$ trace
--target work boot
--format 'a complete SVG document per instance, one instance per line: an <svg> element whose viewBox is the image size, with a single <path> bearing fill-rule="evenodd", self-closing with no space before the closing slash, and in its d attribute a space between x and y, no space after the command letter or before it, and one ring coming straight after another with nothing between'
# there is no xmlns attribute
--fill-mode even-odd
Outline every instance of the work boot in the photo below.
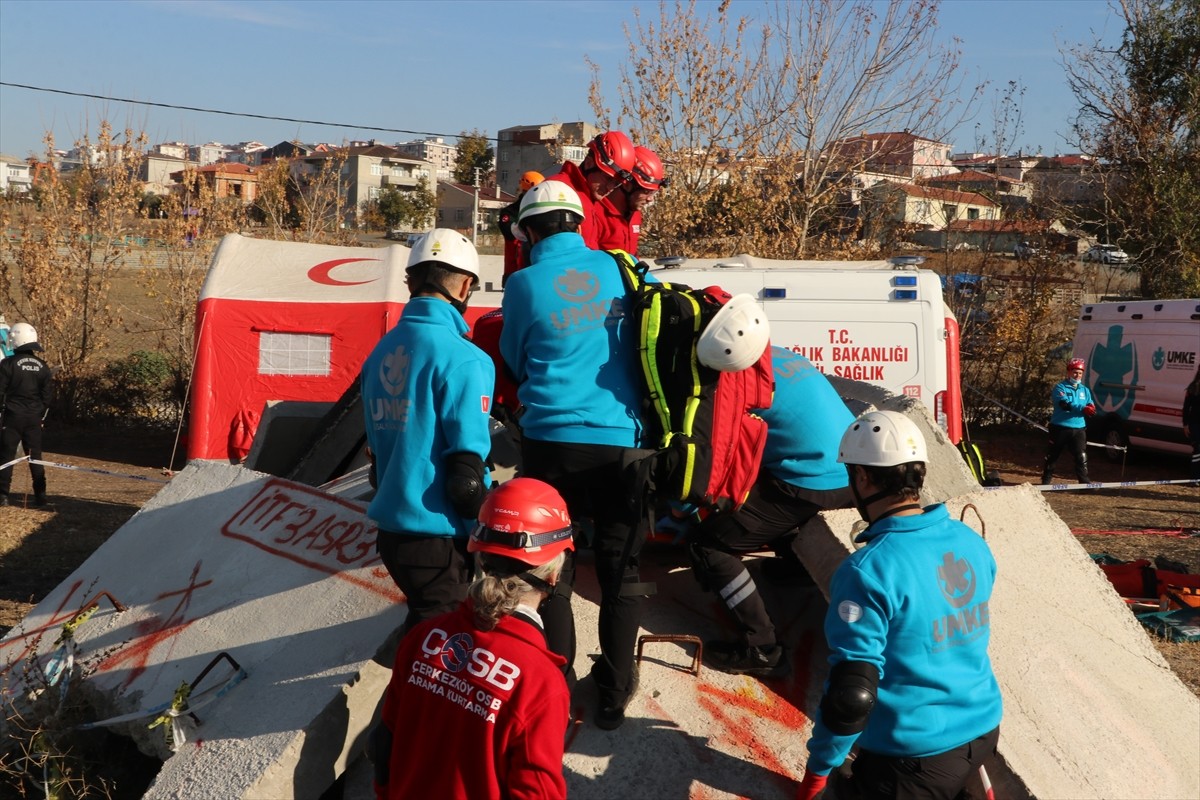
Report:
<svg viewBox="0 0 1200 800"><path fill-rule="evenodd" d="M784 648L778 644L763 646L751 646L736 642L711 641L704 644L704 662L714 669L732 674L746 674L764 678L782 678L791 673L791 666Z"/></svg>
<svg viewBox="0 0 1200 800"><path fill-rule="evenodd" d="M625 709L630 701L637 692L640 679L640 671L636 662L633 666L630 691L623 701L615 705L603 705L605 692L598 683L598 688L601 695L601 704L596 713L595 722L596 726L603 730L614 730L620 727L625 721Z"/></svg>
<svg viewBox="0 0 1200 800"><path fill-rule="evenodd" d="M47 505L47 497L45 493L36 493L31 504L35 507L43 507Z"/></svg>
<svg viewBox="0 0 1200 800"><path fill-rule="evenodd" d="M0 493L0 507L7 506L10 504L9 497L7 493Z"/></svg>

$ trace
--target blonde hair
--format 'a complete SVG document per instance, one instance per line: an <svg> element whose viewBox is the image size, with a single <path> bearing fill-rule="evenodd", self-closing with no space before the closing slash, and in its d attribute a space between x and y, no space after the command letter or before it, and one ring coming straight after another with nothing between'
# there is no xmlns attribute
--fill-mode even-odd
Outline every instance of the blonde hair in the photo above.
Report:
<svg viewBox="0 0 1200 800"><path fill-rule="evenodd" d="M468 589L468 594L472 602L478 627L483 630L493 630L501 618L513 614L521 601L531 594L540 596L529 604L535 606L544 592L512 572L516 568L548 583L559 578L565 558L565 553L560 553L548 563L532 568L513 559L484 553L476 553L476 577Z"/></svg>

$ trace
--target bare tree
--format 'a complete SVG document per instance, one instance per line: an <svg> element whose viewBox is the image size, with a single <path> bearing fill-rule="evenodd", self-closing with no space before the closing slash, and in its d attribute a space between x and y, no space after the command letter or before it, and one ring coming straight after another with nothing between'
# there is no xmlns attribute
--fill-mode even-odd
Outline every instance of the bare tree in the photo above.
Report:
<svg viewBox="0 0 1200 800"><path fill-rule="evenodd" d="M849 193L849 177L886 153L855 138L866 132L895 132L938 142L957 126L983 87L963 96L958 47L939 44L936 0L892 1L884 5L863 0L824 0L774 4L764 22L729 18L727 1L712 15L698 16L696 2L671 4L660 3L658 22L643 22L639 15L628 34L631 66L622 71L618 89L622 102L617 121L664 158L680 191L666 190L651 210L647 224L665 243L694 243L697 233L753 245L759 253L781 256L804 256L816 232L835 228L837 206ZM607 116L595 77L591 99L598 118Z"/></svg>
<svg viewBox="0 0 1200 800"><path fill-rule="evenodd" d="M194 360L193 342L197 301L212 257L222 237L238 230L246 223L247 209L239 197L216 197L213 185L202 179L195 165L188 165L176 189L164 198L159 208L162 219L153 222L156 242L144 255L147 268L138 272L139 283L147 296L156 300L152 315L138 319L126 319L126 330L153 334L157 349L165 358L171 376L170 399L181 413L187 399L186 393Z"/></svg>
<svg viewBox="0 0 1200 800"><path fill-rule="evenodd" d="M1097 198L1079 213L1077 223L1108 240L1121 242L1140 264L1141 290L1145 297L1197 296L1200 292L1200 17L1195 0L1122 0L1114 6L1126 25L1119 47L1106 47L1098 40L1069 47L1063 51L1065 75L1080 107L1072 129L1078 147L1096 160Z"/></svg>
<svg viewBox="0 0 1200 800"><path fill-rule="evenodd" d="M351 153L346 147L331 152L309 157L299 157L298 150L292 158L277 158L260 169L254 216L265 225L265 237L328 244L355 244L353 232L344 227L346 216L346 193L349 177L343 174Z"/></svg>
<svg viewBox="0 0 1200 800"><path fill-rule="evenodd" d="M47 348L47 358L57 367L60 405L72 409L79 382L93 367L94 358L107 346L111 332L122 322L109 297L114 274L129 265L131 242L140 234L138 208L143 189L139 177L146 137L130 128L118 133L107 120L101 121L95 140L86 134L75 145L81 157L76 169L64 173L55 160L53 135L45 136L47 162L40 166L35 194L39 213L27 216L18 224L16 240L0 239L6 268L0 271L0 300L19 318L34 324Z"/></svg>

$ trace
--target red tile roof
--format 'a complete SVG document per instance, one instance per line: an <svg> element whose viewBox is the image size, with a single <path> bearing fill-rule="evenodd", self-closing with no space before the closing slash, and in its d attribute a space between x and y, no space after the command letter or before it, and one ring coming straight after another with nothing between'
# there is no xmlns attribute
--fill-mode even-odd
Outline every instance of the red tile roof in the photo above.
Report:
<svg viewBox="0 0 1200 800"><path fill-rule="evenodd" d="M1016 184L1021 182L1014 179L989 173L985 173L977 170L965 170L961 172L932 177L924 180L928 183L995 183Z"/></svg>
<svg viewBox="0 0 1200 800"><path fill-rule="evenodd" d="M198 168L196 172L203 173L213 173L230 175L243 174L241 175L256 174L256 168L237 162L219 162Z"/></svg>
<svg viewBox="0 0 1200 800"><path fill-rule="evenodd" d="M995 207L997 204L983 195L973 192L967 192L931 187L926 187L909 184L891 184L911 197L926 199L940 200L957 203L989 207Z"/></svg>

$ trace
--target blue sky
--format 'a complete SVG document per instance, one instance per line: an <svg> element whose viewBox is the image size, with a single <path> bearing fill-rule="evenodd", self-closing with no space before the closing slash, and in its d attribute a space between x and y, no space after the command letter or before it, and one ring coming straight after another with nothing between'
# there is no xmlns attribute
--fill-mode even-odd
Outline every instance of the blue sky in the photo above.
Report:
<svg viewBox="0 0 1200 800"><path fill-rule="evenodd" d="M628 53L622 26L639 6L645 16L657 16L657 3L610 0L505 1L265 0L0 0L0 81L151 102L336 123L332 126L261 120L74 97L0 85L0 153L18 156L42 152L41 134L50 128L63 149L105 116L117 126L145 130L152 142L327 141L373 138L389 143L418 137L410 134L366 130L364 126L449 135L477 128L493 136L502 127L552 121L591 120L585 55L598 64L609 105L615 105L618 68ZM944 0L940 16L942 34L961 38L970 82L1017 80L1025 86L1023 131L1013 147L1056 154L1073 150L1065 137L1074 105L1063 75L1058 44L1092 40L1092 31L1114 41L1122 27L1105 0ZM950 137L954 152L975 149L976 136L991 134L993 113L990 99ZM733 13L753 15L765 7L760 0L733 0Z"/></svg>

